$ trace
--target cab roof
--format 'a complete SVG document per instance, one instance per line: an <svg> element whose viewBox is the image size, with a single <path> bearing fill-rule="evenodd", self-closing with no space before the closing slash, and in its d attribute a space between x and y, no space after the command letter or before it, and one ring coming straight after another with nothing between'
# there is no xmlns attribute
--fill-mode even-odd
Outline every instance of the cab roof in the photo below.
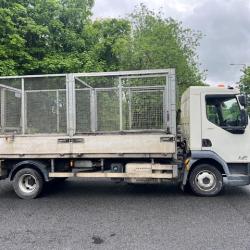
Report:
<svg viewBox="0 0 250 250"><path fill-rule="evenodd" d="M225 87L221 87L203 86L192 86L190 87L186 90L191 92L189 93L198 94L202 93L207 94L230 94L234 95L236 94L240 94L240 90L239 89L235 89L231 88L230 89Z"/></svg>

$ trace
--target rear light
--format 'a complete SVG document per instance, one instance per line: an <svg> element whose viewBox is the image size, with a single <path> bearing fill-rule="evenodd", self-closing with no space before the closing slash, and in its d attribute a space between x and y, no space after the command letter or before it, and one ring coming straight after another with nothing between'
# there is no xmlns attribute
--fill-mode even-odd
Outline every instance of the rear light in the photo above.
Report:
<svg viewBox="0 0 250 250"><path fill-rule="evenodd" d="M224 88L225 88L225 85L223 84L218 84L217 87Z"/></svg>

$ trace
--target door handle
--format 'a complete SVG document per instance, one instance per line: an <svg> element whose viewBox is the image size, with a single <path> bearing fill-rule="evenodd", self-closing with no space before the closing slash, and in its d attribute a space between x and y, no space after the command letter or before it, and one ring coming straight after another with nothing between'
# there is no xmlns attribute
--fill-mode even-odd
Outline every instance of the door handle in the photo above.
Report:
<svg viewBox="0 0 250 250"><path fill-rule="evenodd" d="M213 127L207 127L208 130L213 130L215 128Z"/></svg>

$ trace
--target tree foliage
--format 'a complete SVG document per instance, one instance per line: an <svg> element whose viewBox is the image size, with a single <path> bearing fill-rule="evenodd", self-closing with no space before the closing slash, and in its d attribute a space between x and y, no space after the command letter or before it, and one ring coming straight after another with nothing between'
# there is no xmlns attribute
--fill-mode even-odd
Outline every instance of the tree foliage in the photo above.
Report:
<svg viewBox="0 0 250 250"><path fill-rule="evenodd" d="M178 81L181 93L187 86L201 84L203 75L199 71L196 51L201 36L200 32L195 32L189 29L183 28L182 24L170 18L166 19L160 15L148 10L142 5L132 14L124 19L108 19L92 20L90 14L95 0L1 0L0 5L0 75L13 75L68 72L101 71L158 68L176 68Z"/></svg>
<svg viewBox="0 0 250 250"><path fill-rule="evenodd" d="M203 74L200 73L198 67L198 57L196 53L196 48L198 47L201 36L201 32L195 32L190 29L183 28L182 24L170 18L166 19L160 13L156 14L154 12L150 11L142 4L134 13L130 15L129 20L132 26L132 30L130 35L124 39L119 39L114 49L117 53L120 61L120 69L170 68L176 68L177 80L179 84L180 92L182 92L188 86L202 84Z"/></svg>
<svg viewBox="0 0 250 250"><path fill-rule="evenodd" d="M247 104L247 108L249 115L250 113L250 67L245 67L243 70L243 75L240 80L240 88L241 92L245 93L245 95L246 93L248 97Z"/></svg>
<svg viewBox="0 0 250 250"><path fill-rule="evenodd" d="M249 95L250 95L250 67L246 67L243 71L243 75L240 80L240 86L241 90Z"/></svg>
<svg viewBox="0 0 250 250"><path fill-rule="evenodd" d="M0 41L0 75L28 74L49 73L75 72L84 71L101 71L113 66L113 56L110 48L115 39L129 28L128 21L116 20L117 19L92 22L90 19L91 15L91 8L93 5L93 0L29 0L15 1L3 1L0 5L0 30L1 34Z"/></svg>

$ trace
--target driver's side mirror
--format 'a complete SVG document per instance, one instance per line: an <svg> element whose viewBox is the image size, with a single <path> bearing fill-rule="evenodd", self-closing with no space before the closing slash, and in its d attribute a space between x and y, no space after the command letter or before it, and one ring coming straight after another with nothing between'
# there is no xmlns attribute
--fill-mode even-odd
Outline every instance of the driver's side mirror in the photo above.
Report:
<svg viewBox="0 0 250 250"><path fill-rule="evenodd" d="M247 105L247 96L245 95L240 95L239 97L238 95L239 104L240 102L241 106L246 107Z"/></svg>
<svg viewBox="0 0 250 250"><path fill-rule="evenodd" d="M240 125L244 127L246 127L248 124L248 114L246 110L244 109L242 109L240 115L240 119L241 117L240 121Z"/></svg>

